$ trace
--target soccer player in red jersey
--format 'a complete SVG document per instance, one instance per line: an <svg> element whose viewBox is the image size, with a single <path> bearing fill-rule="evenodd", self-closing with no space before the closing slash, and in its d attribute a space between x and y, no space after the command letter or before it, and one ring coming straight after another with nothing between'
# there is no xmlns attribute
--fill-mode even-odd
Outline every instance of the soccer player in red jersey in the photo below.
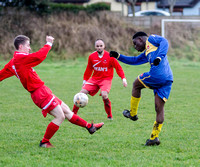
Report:
<svg viewBox="0 0 200 167"><path fill-rule="evenodd" d="M5 66L0 72L0 81L5 79L14 75L19 79L23 86L31 95L32 100L38 107L42 109L42 113L45 118L49 112L54 118L47 127L46 131L43 138L40 142L39 146L48 148L54 146L50 142L50 140L57 131L62 122L67 119L72 123L82 127L84 127L88 130L91 135L97 130L101 128L104 124L103 122L97 124L89 123L84 120L77 115L73 113L67 105L53 94L51 90L46 86L45 86L43 81L39 77L35 71L32 67L34 67L40 64L46 58L49 51L55 39L51 36L46 36L46 44L38 51L34 53L29 53L31 49L30 44L30 40L27 36L19 35L15 38L14 43L16 50L14 53L13 57Z"/></svg>
<svg viewBox="0 0 200 167"><path fill-rule="evenodd" d="M116 59L113 58L109 56L109 52L106 51L104 42L102 39L97 39L95 42L95 47L96 51L91 54L88 59L88 63L83 77L83 84L82 89L80 92L94 96L99 90L100 88L101 92L100 93L102 97L104 103L104 107L107 114L107 118L110 120L114 119L113 118L111 108L111 102L108 97L109 92L111 88L111 87L114 71L113 69L114 67L119 77L122 79L124 88L125 87L127 87L127 83L124 72L121 66ZM72 111L73 111L76 115L79 109L75 104Z"/></svg>

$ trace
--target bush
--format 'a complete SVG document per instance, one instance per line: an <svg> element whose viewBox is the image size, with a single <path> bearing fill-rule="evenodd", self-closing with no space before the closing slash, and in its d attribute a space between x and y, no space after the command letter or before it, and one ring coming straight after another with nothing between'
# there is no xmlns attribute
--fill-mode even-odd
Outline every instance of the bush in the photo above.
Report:
<svg viewBox="0 0 200 167"><path fill-rule="evenodd" d="M85 9L85 7L81 5L68 4L58 3L51 3L50 6L50 11L53 12L61 12L66 11L70 12L77 13L80 11Z"/></svg>
<svg viewBox="0 0 200 167"><path fill-rule="evenodd" d="M99 11L106 10L110 10L110 5L106 3L97 3L89 5L85 7L81 5L68 4L58 3L50 3L50 12L61 12L65 11L69 12L78 13L80 11L86 11L88 13L93 13Z"/></svg>
<svg viewBox="0 0 200 167"><path fill-rule="evenodd" d="M48 10L49 1L51 0L3 0L0 4L0 10L4 8L13 8L22 9L23 8L27 9L32 12L35 12L41 15L48 13L49 13L49 8Z"/></svg>
<svg viewBox="0 0 200 167"><path fill-rule="evenodd" d="M98 11L106 10L110 10L110 5L106 3L96 3L94 4L88 5L85 10L87 11L85 12L92 13Z"/></svg>
<svg viewBox="0 0 200 167"><path fill-rule="evenodd" d="M32 12L35 12L40 15L49 14L53 12L53 13L57 12L56 13L65 11L74 13L78 13L80 11L85 11L89 13L93 13L97 11L108 10L110 10L110 4L106 3L96 3L91 5L85 6L81 5L58 3L50 3L50 0L21 0L23 1L15 0L11 0L13 1L8 0L4 0L1 4L0 2L0 10L4 8L15 8L20 9L25 8Z"/></svg>

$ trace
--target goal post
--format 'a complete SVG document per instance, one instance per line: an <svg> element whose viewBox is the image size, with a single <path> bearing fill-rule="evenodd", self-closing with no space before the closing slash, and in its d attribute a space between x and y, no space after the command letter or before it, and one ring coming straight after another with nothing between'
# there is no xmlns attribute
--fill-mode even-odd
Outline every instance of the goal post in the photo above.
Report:
<svg viewBox="0 0 200 167"><path fill-rule="evenodd" d="M176 23L180 22L178 23L183 22L181 23L188 22L194 22L192 23L199 22L200 24L200 20L192 19L194 20L190 19L162 19L161 22L161 33L162 37L165 37L165 23L168 22L178 22Z"/></svg>

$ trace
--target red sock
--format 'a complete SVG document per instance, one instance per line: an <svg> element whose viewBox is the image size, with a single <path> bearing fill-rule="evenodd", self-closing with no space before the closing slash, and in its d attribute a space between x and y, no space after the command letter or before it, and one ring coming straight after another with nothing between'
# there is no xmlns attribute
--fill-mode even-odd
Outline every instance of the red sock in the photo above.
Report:
<svg viewBox="0 0 200 167"><path fill-rule="evenodd" d="M44 139L43 137L42 142L49 142L49 141L59 128L60 127L52 122L47 126L47 127L46 131L44 135Z"/></svg>
<svg viewBox="0 0 200 167"><path fill-rule="evenodd" d="M79 126L84 127L90 128L91 126L91 124L86 122L86 121L77 115L75 114L74 113L72 117L69 121L74 124Z"/></svg>
<svg viewBox="0 0 200 167"><path fill-rule="evenodd" d="M102 101L104 101L104 107L107 114L107 117L112 117L111 104L110 100L108 98Z"/></svg>
<svg viewBox="0 0 200 167"><path fill-rule="evenodd" d="M71 110L75 113L73 114L77 114L77 113L79 109L79 106L78 108L75 104L73 107L73 110Z"/></svg>

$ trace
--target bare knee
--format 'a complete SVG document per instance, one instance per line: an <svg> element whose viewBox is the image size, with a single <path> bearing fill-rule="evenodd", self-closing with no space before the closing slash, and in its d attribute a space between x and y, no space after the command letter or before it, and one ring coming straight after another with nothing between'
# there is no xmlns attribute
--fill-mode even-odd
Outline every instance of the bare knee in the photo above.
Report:
<svg viewBox="0 0 200 167"><path fill-rule="evenodd" d="M101 94L103 100L109 99L108 98L108 93L106 91L102 91Z"/></svg>
<svg viewBox="0 0 200 167"><path fill-rule="evenodd" d="M65 120L65 116L63 112L61 112L54 117L61 122L63 122Z"/></svg>
<svg viewBox="0 0 200 167"><path fill-rule="evenodd" d="M62 109L64 113L64 117L68 119L69 120L72 118L73 114L73 113L68 106L69 105L67 105L63 102L61 105Z"/></svg>
<svg viewBox="0 0 200 167"><path fill-rule="evenodd" d="M132 95L133 96L138 98L141 97L141 89L145 88L144 87L140 81L138 79L138 78L133 82Z"/></svg>
<svg viewBox="0 0 200 167"><path fill-rule="evenodd" d="M89 91L85 90L87 89L82 89L80 92L80 93L89 94Z"/></svg>
<svg viewBox="0 0 200 167"><path fill-rule="evenodd" d="M102 95L102 99L104 100L108 99L108 95Z"/></svg>
<svg viewBox="0 0 200 167"><path fill-rule="evenodd" d="M51 114L53 116L54 116L53 122L57 125L59 125L65 120L65 116L63 111L60 105L59 105L51 111L48 113Z"/></svg>
<svg viewBox="0 0 200 167"><path fill-rule="evenodd" d="M63 122L65 120L65 116L64 113L60 116L60 120Z"/></svg>

